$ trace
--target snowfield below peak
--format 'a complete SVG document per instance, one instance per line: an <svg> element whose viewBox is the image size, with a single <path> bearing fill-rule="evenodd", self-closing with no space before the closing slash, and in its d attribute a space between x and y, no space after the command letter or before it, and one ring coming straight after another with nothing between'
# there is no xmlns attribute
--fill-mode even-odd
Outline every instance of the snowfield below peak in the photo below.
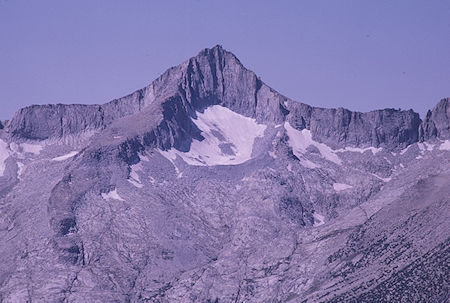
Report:
<svg viewBox="0 0 450 303"><path fill-rule="evenodd" d="M303 166L311 168L315 168L315 165L311 165L312 161L302 160L304 158L302 154L307 152L307 148L310 146L315 146L319 151L322 157L329 161L333 162L339 165L343 163L341 160L334 152L330 147L322 143L317 142L313 140L310 130L304 129L300 131L292 127L289 122L285 122L284 126L287 132L289 139L289 143L293 150L294 155L302 161L302 164L307 164Z"/></svg>
<svg viewBox="0 0 450 303"><path fill-rule="evenodd" d="M214 105L205 109L203 113L197 111L197 119L192 120L201 131L201 134L205 139L201 141L195 140L191 143L189 152L181 152L173 148L167 151L160 151L162 155L171 161L175 160L178 154L187 164L199 166L230 165L235 165L243 163L251 159L255 139L264 135L266 125L258 124L255 119L249 118L234 112L227 108L218 105Z"/></svg>

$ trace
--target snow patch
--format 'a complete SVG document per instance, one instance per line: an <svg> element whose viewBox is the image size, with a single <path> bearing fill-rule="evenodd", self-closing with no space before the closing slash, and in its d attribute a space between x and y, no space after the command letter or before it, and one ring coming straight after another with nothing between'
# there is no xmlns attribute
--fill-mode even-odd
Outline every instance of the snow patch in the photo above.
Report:
<svg viewBox="0 0 450 303"><path fill-rule="evenodd" d="M341 183L333 183L333 187L335 191L340 192L338 191L343 191L354 187L352 186L347 184Z"/></svg>
<svg viewBox="0 0 450 303"><path fill-rule="evenodd" d="M423 155L425 151L432 151L434 149L434 145L426 142L422 142L424 143L417 143L417 144L419 148L422 153Z"/></svg>
<svg viewBox="0 0 450 303"><path fill-rule="evenodd" d="M131 184L138 188L142 188L143 187L142 183L138 174L139 173L137 172L142 170L142 166L141 163L139 163L131 166L130 177L128 180Z"/></svg>
<svg viewBox="0 0 450 303"><path fill-rule="evenodd" d="M21 143L20 146L23 152L26 153L31 153L36 155L40 154L40 153L44 146L37 144Z"/></svg>
<svg viewBox="0 0 450 303"><path fill-rule="evenodd" d="M300 164L306 168L312 169L319 168L320 166L311 161L307 159L301 158L300 160Z"/></svg>
<svg viewBox="0 0 450 303"><path fill-rule="evenodd" d="M384 182L388 182L392 180L392 179L391 177L385 178L379 176L373 173L371 173L373 176L383 181Z"/></svg>
<svg viewBox="0 0 450 303"><path fill-rule="evenodd" d="M177 173L177 178L181 178L183 173L181 172L180 171L175 162L177 157L178 156L179 156L184 160L187 162L184 158L180 156L181 151L180 153L179 151L175 149L173 149L166 151L158 150L162 156L163 156L171 162L174 167L175 171L176 175ZM201 166L201 164L191 164L194 165Z"/></svg>
<svg viewBox="0 0 450 303"><path fill-rule="evenodd" d="M371 151L373 155L374 155L382 151L382 148L369 147L363 148L350 147L346 147L342 149L335 150L335 152L354 152L363 153L367 151Z"/></svg>
<svg viewBox="0 0 450 303"><path fill-rule="evenodd" d="M426 150L430 151L434 151L433 150L435 146L434 144L429 144L431 143L424 142L425 146L426 146Z"/></svg>
<svg viewBox="0 0 450 303"><path fill-rule="evenodd" d="M128 179L128 182L132 184L134 186L138 188L143 188L143 185L135 180L133 179Z"/></svg>
<svg viewBox="0 0 450 303"><path fill-rule="evenodd" d="M130 173L130 177L140 183L141 183L139 175L138 175L136 170L133 167L132 170Z"/></svg>
<svg viewBox="0 0 450 303"><path fill-rule="evenodd" d="M400 151L400 155L402 155L406 153L412 145L410 145ZM419 147L420 149L420 146Z"/></svg>
<svg viewBox="0 0 450 303"><path fill-rule="evenodd" d="M140 160L146 162L150 161L148 157L147 156L143 154L139 154L139 156Z"/></svg>
<svg viewBox="0 0 450 303"><path fill-rule="evenodd" d="M22 163L22 162L18 162L16 163L18 168L17 173L17 177L19 180L23 180L23 177L22 176L25 168L25 164Z"/></svg>
<svg viewBox="0 0 450 303"><path fill-rule="evenodd" d="M446 140L439 146L439 150L450 150L450 140Z"/></svg>
<svg viewBox="0 0 450 303"><path fill-rule="evenodd" d="M63 161L73 157L77 154L78 154L78 151L72 151L67 154L50 159L53 161Z"/></svg>
<svg viewBox="0 0 450 303"><path fill-rule="evenodd" d="M0 176L3 176L6 166L5 163L6 159L9 157L10 153L10 151L7 143L0 139Z"/></svg>
<svg viewBox="0 0 450 303"><path fill-rule="evenodd" d="M101 195L103 199L108 200L115 199L113 200L125 201L124 199L120 197L117 191L117 189L114 189L114 190L107 193L102 193Z"/></svg>
<svg viewBox="0 0 450 303"><path fill-rule="evenodd" d="M267 125L258 124L255 119L249 118L236 113L225 107L214 105L205 109L203 113L197 112L197 119L192 120L202 132L201 134L205 139L201 141L195 140L192 141L189 152L181 152L173 148L167 151L159 151L162 155L173 162L178 154L187 164L198 166L229 165L235 165L243 163L251 159L251 155L253 150L253 143L257 137L263 137Z"/></svg>
<svg viewBox="0 0 450 303"><path fill-rule="evenodd" d="M324 144L314 141L312 138L311 131L304 129L300 131L292 127L289 122L285 122L285 128L287 132L289 139L289 145L293 148L293 152L296 157L300 159L304 158L302 154L307 151L308 146L315 146L319 151L322 156L329 161L333 162L339 165L342 163L341 159L337 156L331 148Z"/></svg>
<svg viewBox="0 0 450 303"><path fill-rule="evenodd" d="M317 213L313 213L314 221L313 227L314 225L314 227L322 225L325 223L324 216Z"/></svg>

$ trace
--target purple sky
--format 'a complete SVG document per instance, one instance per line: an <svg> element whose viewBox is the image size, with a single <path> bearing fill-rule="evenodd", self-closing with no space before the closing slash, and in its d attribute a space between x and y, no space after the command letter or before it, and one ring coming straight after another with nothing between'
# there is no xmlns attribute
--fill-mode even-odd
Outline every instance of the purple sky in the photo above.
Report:
<svg viewBox="0 0 450 303"><path fill-rule="evenodd" d="M221 44L236 55L244 65L255 72L269 85L290 98L316 106L341 107L362 111L390 107L416 110L422 115L442 98L450 96L450 0L332 1L120 1L48 1L0 0L0 119L9 119L18 108L33 104L56 103L104 103L145 86L171 66L176 65L195 55L203 48Z"/></svg>

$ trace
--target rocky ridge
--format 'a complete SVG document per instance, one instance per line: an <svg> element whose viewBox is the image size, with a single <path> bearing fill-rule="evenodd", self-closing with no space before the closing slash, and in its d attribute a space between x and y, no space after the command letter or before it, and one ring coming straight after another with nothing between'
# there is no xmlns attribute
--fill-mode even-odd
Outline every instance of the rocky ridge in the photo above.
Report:
<svg viewBox="0 0 450 303"><path fill-rule="evenodd" d="M210 49L206 49L186 62L169 70L148 86L127 96L102 105L53 105L33 106L22 109L12 118L8 125L8 131L16 138L41 140L64 137L69 134L76 134L84 131L101 129L121 118L141 112L156 100L160 103L171 102L174 110L183 111L183 120L193 116L196 111L215 104L222 105L238 113L265 123L269 122L278 123L288 120L297 128L311 130L314 139L336 148L348 146L357 147L373 147L403 148L420 140L434 138L446 139L448 135L448 99L443 99L433 110L429 112L425 121L421 121L418 114L411 110L405 111L393 109L376 110L368 113L353 112L342 108L336 109L319 108L293 101L281 95L266 85L252 72L246 69L234 55L226 51L220 45Z"/></svg>

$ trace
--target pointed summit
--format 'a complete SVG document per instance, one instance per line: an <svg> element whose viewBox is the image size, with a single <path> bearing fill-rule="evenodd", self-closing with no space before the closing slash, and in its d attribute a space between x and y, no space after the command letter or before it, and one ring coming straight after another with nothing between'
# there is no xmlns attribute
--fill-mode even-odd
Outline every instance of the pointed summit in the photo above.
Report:
<svg viewBox="0 0 450 303"><path fill-rule="evenodd" d="M218 44L211 48L206 48L199 52L199 54L195 57L204 57L202 56L208 57L212 59L214 58L217 59L222 59L227 60L228 65L229 64L236 64L243 68L245 68L235 54L227 50L221 45Z"/></svg>
<svg viewBox="0 0 450 303"><path fill-rule="evenodd" d="M448 139L450 138L450 98L444 98L430 111L428 111L426 117L422 123L420 130L421 134L421 139L426 140L431 138Z"/></svg>

